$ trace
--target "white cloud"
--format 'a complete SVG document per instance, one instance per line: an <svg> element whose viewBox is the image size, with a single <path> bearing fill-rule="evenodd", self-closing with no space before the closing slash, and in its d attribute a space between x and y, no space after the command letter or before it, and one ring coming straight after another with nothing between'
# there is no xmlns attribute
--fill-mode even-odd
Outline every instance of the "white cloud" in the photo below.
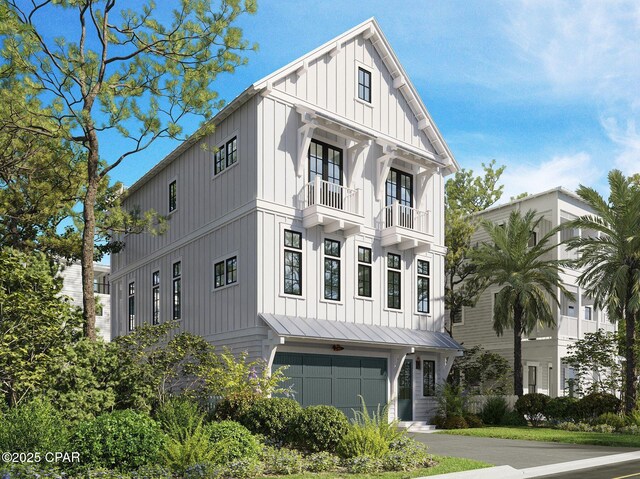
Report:
<svg viewBox="0 0 640 479"><path fill-rule="evenodd" d="M615 162L615 166L627 175L640 173L640 132L637 130L635 121L631 120L626 120L626 127L621 126L615 117L609 117L602 120L602 124L608 136L617 148Z"/></svg>
<svg viewBox="0 0 640 479"><path fill-rule="evenodd" d="M537 164L509 164L501 178L501 184L505 185L501 202L508 202L510 198L525 192L530 194L534 194L560 186L574 191L580 184L591 185L600 177L602 172L594 163L590 155L584 152L580 152L572 155L557 156Z"/></svg>

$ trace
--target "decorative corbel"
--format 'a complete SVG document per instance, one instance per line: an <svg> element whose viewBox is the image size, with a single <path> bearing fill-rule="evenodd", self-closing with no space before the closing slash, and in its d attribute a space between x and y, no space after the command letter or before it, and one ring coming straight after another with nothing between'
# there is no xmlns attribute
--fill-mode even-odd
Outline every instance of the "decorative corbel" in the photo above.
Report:
<svg viewBox="0 0 640 479"><path fill-rule="evenodd" d="M370 140L364 140L356 143L347 149L347 157L351 162L351 166L347 182L349 188L353 189L355 185L356 178L360 178L364 167L364 163L365 155L362 154L365 149L370 146L371 142Z"/></svg>

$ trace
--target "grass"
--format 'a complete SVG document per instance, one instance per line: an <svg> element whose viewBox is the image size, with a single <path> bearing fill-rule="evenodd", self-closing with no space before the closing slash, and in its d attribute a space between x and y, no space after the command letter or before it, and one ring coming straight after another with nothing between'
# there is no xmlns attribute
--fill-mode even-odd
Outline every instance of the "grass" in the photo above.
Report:
<svg viewBox="0 0 640 479"><path fill-rule="evenodd" d="M373 474L321 473L310 473L282 476L269 476L269 479L338 479L342 478L347 479L405 479L443 474L468 470L490 467L493 465L480 461L462 458L439 456L435 455L431 457L438 463L434 466L405 472L388 472Z"/></svg>
<svg viewBox="0 0 640 479"><path fill-rule="evenodd" d="M615 433L603 433L589 432L567 431L557 429L545 428L536 428L524 426L518 427L487 427L472 429L448 430L439 432L443 434L459 435L479 437L513 439L588 445L594 445L618 447L640 447L640 436Z"/></svg>

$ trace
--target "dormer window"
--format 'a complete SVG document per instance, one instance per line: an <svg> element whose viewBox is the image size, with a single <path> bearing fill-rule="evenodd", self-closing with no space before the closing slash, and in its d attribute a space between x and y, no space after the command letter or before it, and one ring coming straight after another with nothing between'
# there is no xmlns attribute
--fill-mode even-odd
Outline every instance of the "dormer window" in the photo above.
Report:
<svg viewBox="0 0 640 479"><path fill-rule="evenodd" d="M371 72L361 67L358 67L358 98L371 104Z"/></svg>

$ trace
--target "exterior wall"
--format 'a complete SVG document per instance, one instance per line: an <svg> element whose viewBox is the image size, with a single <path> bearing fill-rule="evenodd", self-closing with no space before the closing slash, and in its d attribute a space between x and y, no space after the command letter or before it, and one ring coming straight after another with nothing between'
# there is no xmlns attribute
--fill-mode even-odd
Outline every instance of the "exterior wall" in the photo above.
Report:
<svg viewBox="0 0 640 479"><path fill-rule="evenodd" d="M70 297L73 305L82 308L82 272L80 263L73 263L66 265L62 265L61 275L63 278L63 286L61 292L62 295ZM99 335L107 341L111 340L111 308L110 295L96 292L95 295L99 303L102 307L102 315L96 314L96 326ZM95 264L94 268L97 276L107 275L107 288L108 286L108 275L110 270L109 266Z"/></svg>

